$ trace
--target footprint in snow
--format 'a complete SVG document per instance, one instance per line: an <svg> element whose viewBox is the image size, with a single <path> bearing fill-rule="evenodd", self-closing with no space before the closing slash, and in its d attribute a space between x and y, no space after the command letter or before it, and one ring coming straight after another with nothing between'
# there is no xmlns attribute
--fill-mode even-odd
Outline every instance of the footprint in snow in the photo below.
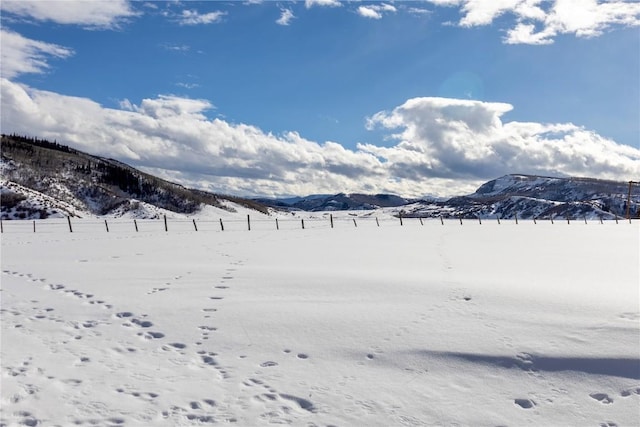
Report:
<svg viewBox="0 0 640 427"><path fill-rule="evenodd" d="M533 400L527 399L514 399L514 403L524 409L530 409L537 405L536 404Z"/></svg>
<svg viewBox="0 0 640 427"><path fill-rule="evenodd" d="M610 397L605 393L593 393L588 396L602 403L603 404L609 404L613 403L613 399Z"/></svg>
<svg viewBox="0 0 640 427"><path fill-rule="evenodd" d="M149 331L149 332L142 333L142 332L137 334L145 339L150 339L148 340L155 339L159 339L164 337L165 336L163 333L159 332L154 332Z"/></svg>
<svg viewBox="0 0 640 427"><path fill-rule="evenodd" d="M632 388L625 390L622 391L621 394L622 397L628 397L634 394L640 396L640 387L635 387L637 388Z"/></svg>

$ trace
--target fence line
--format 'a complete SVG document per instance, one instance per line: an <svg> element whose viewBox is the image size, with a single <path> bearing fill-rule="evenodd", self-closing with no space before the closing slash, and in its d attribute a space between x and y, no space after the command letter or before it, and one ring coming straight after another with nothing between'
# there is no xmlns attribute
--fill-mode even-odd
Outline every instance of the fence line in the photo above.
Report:
<svg viewBox="0 0 640 427"><path fill-rule="evenodd" d="M87 219L67 217L63 218L39 220L0 220L0 232L21 232L42 233L65 230L71 233L93 231L100 227L106 232L161 232L212 232L266 230L303 230L343 228L357 228L361 225L379 227L384 226L409 227L415 225L424 226L426 222L436 223L438 219L442 226L455 222L460 224L471 223L483 224L483 218L479 216L474 218L452 217L446 218L442 216L434 218L410 217L400 215L379 221L378 217L350 215L338 216L330 215L302 218L293 216L289 218L253 218L248 214L246 220L239 218L200 219L192 218L166 218L151 219L91 218ZM620 224L620 218L605 219L601 216L597 218L573 218L565 216L566 224L570 225L572 219L576 221L583 220L585 224L596 222L602 225L606 222ZM500 224L508 220L517 225L524 221L516 215L511 220L495 216L495 223ZM548 218L530 218L534 225L548 221L551 224L555 224L553 216ZM492 218L484 217L485 222L491 222ZM628 223L632 224L632 219L628 219Z"/></svg>

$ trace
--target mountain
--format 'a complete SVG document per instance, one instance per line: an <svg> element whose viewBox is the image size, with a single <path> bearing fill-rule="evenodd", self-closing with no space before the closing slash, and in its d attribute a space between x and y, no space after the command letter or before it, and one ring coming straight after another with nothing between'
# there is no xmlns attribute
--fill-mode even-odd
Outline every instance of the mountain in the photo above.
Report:
<svg viewBox="0 0 640 427"><path fill-rule="evenodd" d="M626 216L629 183L588 178L562 178L527 175L506 175L483 184L472 194L445 199L416 200L388 194L355 194L316 195L283 199L260 198L251 200L230 196L224 196L187 188L147 174L115 160L91 155L53 142L31 138L3 135L1 140L0 183L2 219L37 219L52 216L79 216L92 215L121 216L128 215L140 218L156 218L166 213L195 214L205 206L228 210L240 206L266 213L274 209L285 211L358 211L383 209L388 214L407 217L516 218L599 218L610 219ZM640 185L634 185L629 206L633 218L640 214Z"/></svg>
<svg viewBox="0 0 640 427"><path fill-rule="evenodd" d="M95 156L49 141L12 135L2 135L0 170L2 175L1 192L2 219L36 219L66 215L74 216L95 215L121 216L127 214L133 214L138 217L158 217L159 213L164 211L191 215L207 205L226 210L232 209L230 204L236 204L266 213L268 209L256 202L231 196L222 196L181 186L140 171L116 160Z"/></svg>
<svg viewBox="0 0 640 427"><path fill-rule="evenodd" d="M335 195L314 195L300 198L280 199L257 198L256 201L265 205L286 210L319 211L360 210L368 210L386 207L392 207L404 205L413 200L394 195L384 194L371 195L363 194L350 194L340 193Z"/></svg>
<svg viewBox="0 0 640 427"><path fill-rule="evenodd" d="M609 219L625 216L629 186L628 182L622 182L589 178L563 178L513 174L501 177L490 181L482 185L472 194L445 199L418 200L383 194L376 195L354 194L318 195L288 199L255 199L260 203L283 210L322 211L351 210L351 211L389 208L397 216L428 218L432 217L493 218L498 217L507 219L516 217L525 219L538 218L581 218L585 217ZM638 216L640 205L640 186L634 186L629 209L634 216Z"/></svg>
<svg viewBox="0 0 640 427"><path fill-rule="evenodd" d="M528 219L535 218L547 219L556 217L561 218L599 218L610 219L626 216L629 183L589 178L559 178L529 175L507 175L481 185L474 193L466 196L456 197L440 202L420 201L404 207L402 214L408 217L440 217L487 218L491 217ZM633 186L631 196L630 211L633 217L638 217L640 206L640 186Z"/></svg>

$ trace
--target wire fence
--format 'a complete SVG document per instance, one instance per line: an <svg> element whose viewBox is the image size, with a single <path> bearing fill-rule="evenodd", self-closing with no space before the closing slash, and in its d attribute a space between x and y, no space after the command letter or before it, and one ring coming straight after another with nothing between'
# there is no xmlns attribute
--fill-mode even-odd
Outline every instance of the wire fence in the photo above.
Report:
<svg viewBox="0 0 640 427"><path fill-rule="evenodd" d="M39 220L8 220L0 221L0 233L94 233L100 230L107 233L194 232L233 232L259 230L296 230L339 229L365 227L412 227L430 225L450 226L456 225L492 223L517 225L524 222L536 224L541 223L553 224L592 223L627 223L632 224L632 219L617 218L613 219L556 217L541 219L521 219L517 217L509 219L493 218L451 218L386 217L382 219L372 216L364 216L323 214L304 218L290 217L266 218L262 216L256 218L249 215L245 218L193 219L163 217L158 219L134 219L112 218L101 219L93 218L87 219L71 217Z"/></svg>

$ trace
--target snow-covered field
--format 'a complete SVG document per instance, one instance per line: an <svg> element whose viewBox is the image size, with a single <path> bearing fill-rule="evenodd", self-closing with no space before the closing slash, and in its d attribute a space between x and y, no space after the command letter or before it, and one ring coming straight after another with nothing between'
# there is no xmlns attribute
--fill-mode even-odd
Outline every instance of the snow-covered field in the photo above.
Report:
<svg viewBox="0 0 640 427"><path fill-rule="evenodd" d="M418 426L422 425L517 426L640 426L640 318L639 295L640 223L585 222L474 222L405 220L404 227L396 220L352 219L344 217L329 229L326 215L301 227L301 219L281 220L277 232L273 218L255 222L250 232L241 214L221 231L217 220L198 224L198 233L191 222L170 223L166 233L162 221L138 221L139 233L134 230L132 220L110 221L108 234L103 220L75 220L73 233L68 232L66 220L40 221L34 234L31 222L5 222L2 237L1 425L172 426L234 423L241 426L288 424L300 426Z"/></svg>

